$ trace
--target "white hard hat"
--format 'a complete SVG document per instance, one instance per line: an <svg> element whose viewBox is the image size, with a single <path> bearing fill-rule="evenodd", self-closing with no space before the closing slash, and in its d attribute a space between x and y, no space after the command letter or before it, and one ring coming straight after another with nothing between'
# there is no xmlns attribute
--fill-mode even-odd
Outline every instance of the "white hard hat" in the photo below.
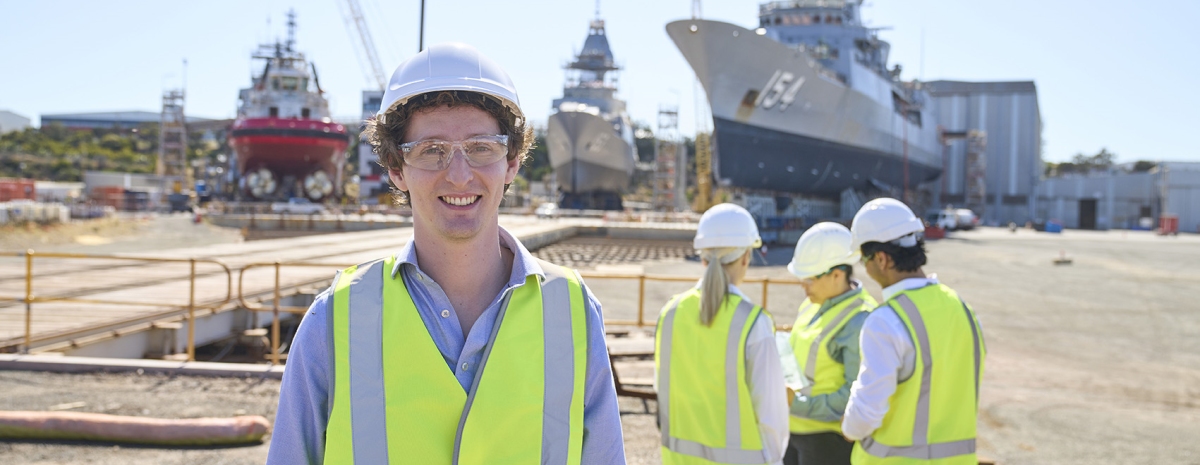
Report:
<svg viewBox="0 0 1200 465"><path fill-rule="evenodd" d="M699 222L696 236L694 240L694 248L698 249L732 247L760 247L762 243L755 221L748 211L738 205L727 203L722 203L711 208L703 214Z"/></svg>
<svg viewBox="0 0 1200 465"><path fill-rule="evenodd" d="M787 267L788 271L802 279L822 274L839 265L852 265L859 260L860 252L850 248L852 241L851 231L841 224L830 222L822 222L813 226L802 235L796 245L793 258Z"/></svg>
<svg viewBox="0 0 1200 465"><path fill-rule="evenodd" d="M866 203L855 215L851 229L853 240L850 248L858 252L863 244L869 242L879 242L884 243L899 240L898 245L905 247L915 246L917 241L924 234L924 225L903 202L891 198L879 198Z"/></svg>
<svg viewBox="0 0 1200 465"><path fill-rule="evenodd" d="M509 77L498 64L484 56L472 46L462 43L439 43L431 46L399 65L392 75L382 100L377 116L382 122L387 113L404 104L411 98L425 93L443 91L467 91L481 93L495 98L518 117L523 119L515 87Z"/></svg>

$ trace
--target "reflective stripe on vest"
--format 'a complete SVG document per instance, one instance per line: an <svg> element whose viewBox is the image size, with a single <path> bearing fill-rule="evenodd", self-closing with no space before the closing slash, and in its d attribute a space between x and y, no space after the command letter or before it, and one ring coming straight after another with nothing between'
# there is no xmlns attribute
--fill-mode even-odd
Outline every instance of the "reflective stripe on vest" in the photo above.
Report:
<svg viewBox="0 0 1200 465"><path fill-rule="evenodd" d="M947 459L952 457L974 455L976 441L974 437L954 441L930 442L928 436L930 429L930 411L933 371L935 364L929 335L923 315L906 291L892 298L896 305L891 306L906 324L915 340L920 357L920 379L912 425L911 446L897 446L885 444L876 439L882 429L888 427L885 416L885 424L870 437L865 438L856 446L871 456L882 459L898 457L920 460ZM960 302L971 331L974 350L974 367L975 409L978 405L979 384L982 368L983 343L977 320L965 303L944 286L933 285ZM904 408L904 405L890 405L891 409ZM898 391L892 399L900 398ZM856 464L868 462L855 460ZM970 416L975 418L975 411Z"/></svg>
<svg viewBox="0 0 1200 465"><path fill-rule="evenodd" d="M756 424L750 427L750 431L743 431L742 397L749 391L743 387L744 359L744 348L748 326L763 311L747 300L732 296L727 297L726 303L718 313L733 311L728 328L725 343L724 375L722 384L724 389L724 447L714 447L676 436L671 423L671 397L682 393L671 390L672 354L675 333L676 313L681 302L685 300L699 302L699 291L695 290L674 298L662 315L658 330L658 342L656 347L659 417L664 454L663 463L672 464L671 452L718 463L737 464L764 464L763 449L742 449L743 435L749 435L750 442L761 444ZM735 307L729 305L734 298L739 301ZM693 299L687 299L688 294L695 294ZM686 386L682 389L689 389L694 387Z"/></svg>
<svg viewBox="0 0 1200 465"><path fill-rule="evenodd" d="M419 462L483 463L490 460L560 464L580 464L582 444L582 416L587 347L582 288L577 275L566 269L541 261L547 279L539 286L536 275L504 297L469 393L464 393L427 331L400 277L390 275L395 259L384 259L347 269L336 279L331 307L335 376L330 421L326 430L326 463L382 463ZM542 364L530 363L530 356L541 352ZM541 332L542 338L528 337L532 331Z"/></svg>
<svg viewBox="0 0 1200 465"><path fill-rule="evenodd" d="M864 300L856 298L851 301L838 313L812 342L808 351L804 374L809 383L815 384L816 378L816 369L818 354L823 344L833 332L840 329L853 313L857 311L861 311L860 307Z"/></svg>
<svg viewBox="0 0 1200 465"><path fill-rule="evenodd" d="M836 392L846 386L846 367L829 353L829 339L841 332L855 314L873 309L876 305L874 299L861 288L837 303L832 305L817 317L822 306L806 300L806 305L801 308L788 340L796 358L801 360L806 384L799 393L810 398ZM823 421L789 414L789 430L796 434L810 434L818 432L841 432L841 421ZM849 368L857 373L857 367Z"/></svg>

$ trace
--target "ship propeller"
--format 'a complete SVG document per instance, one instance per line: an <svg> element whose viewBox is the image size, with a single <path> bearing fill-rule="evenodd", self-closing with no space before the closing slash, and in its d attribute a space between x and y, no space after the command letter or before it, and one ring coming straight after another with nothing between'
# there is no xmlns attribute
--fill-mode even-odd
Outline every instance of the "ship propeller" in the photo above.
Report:
<svg viewBox="0 0 1200 465"><path fill-rule="evenodd" d="M304 180L304 188L308 197L314 201L329 195L333 190L333 184L328 174L325 171L319 170L308 175Z"/></svg>
<svg viewBox="0 0 1200 465"><path fill-rule="evenodd" d="M275 192L277 185L274 174L266 168L261 168L250 173L247 177L246 187L251 195L257 198L262 198L270 195Z"/></svg>

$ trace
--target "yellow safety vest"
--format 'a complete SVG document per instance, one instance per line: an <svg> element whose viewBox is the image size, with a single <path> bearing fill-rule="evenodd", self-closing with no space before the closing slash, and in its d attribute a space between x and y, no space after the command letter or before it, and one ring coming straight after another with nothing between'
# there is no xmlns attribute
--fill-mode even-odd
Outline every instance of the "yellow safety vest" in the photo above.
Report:
<svg viewBox="0 0 1200 465"><path fill-rule="evenodd" d="M827 309L821 316L814 321L815 316L822 306L805 299L800 308L798 317L789 336L789 341L807 383L800 393L809 397L836 392L845 384L845 366L833 358L828 349L828 340L840 332L853 316L861 312L867 312L877 306L877 302L864 289L859 288L855 293ZM795 434L811 434L821 432L832 432L841 433L840 421L829 422L789 415L789 430Z"/></svg>
<svg viewBox="0 0 1200 465"><path fill-rule="evenodd" d="M329 327L334 371L330 418L326 431L325 463L349 464L418 463L531 463L580 464L583 435L583 401L587 350L586 323L581 282L573 271L544 262L545 282L532 275L503 302L470 392L464 392L430 336L399 274L393 276L394 256L343 270L334 281Z"/></svg>
<svg viewBox="0 0 1200 465"><path fill-rule="evenodd" d="M857 443L852 454L852 464L911 464L976 465L975 445L979 390L986 351L981 328L972 310L947 286L935 284L898 293L885 303L893 309L907 328L916 350L915 369L909 380L898 383L880 427L870 436Z"/></svg>
<svg viewBox="0 0 1200 465"><path fill-rule="evenodd" d="M661 314L657 328L655 357L657 372L659 417L662 440L662 457L664 465L681 464L685 465L718 463L757 464L765 463L762 443L745 376L745 344L753 322L762 312L761 307L730 293L708 327L699 320L701 289L694 289L674 297Z"/></svg>

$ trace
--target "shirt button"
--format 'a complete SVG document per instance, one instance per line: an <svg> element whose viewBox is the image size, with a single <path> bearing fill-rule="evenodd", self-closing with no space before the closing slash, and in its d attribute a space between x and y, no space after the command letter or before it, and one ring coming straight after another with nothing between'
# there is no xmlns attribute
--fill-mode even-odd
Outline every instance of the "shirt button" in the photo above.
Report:
<svg viewBox="0 0 1200 465"><path fill-rule="evenodd" d="M442 309L441 315L444 319L445 318L449 316L449 311L448 309L444 309L443 311Z"/></svg>
<svg viewBox="0 0 1200 465"><path fill-rule="evenodd" d="M465 361L462 365L462 370L468 370L468 363L465 363Z"/></svg>

